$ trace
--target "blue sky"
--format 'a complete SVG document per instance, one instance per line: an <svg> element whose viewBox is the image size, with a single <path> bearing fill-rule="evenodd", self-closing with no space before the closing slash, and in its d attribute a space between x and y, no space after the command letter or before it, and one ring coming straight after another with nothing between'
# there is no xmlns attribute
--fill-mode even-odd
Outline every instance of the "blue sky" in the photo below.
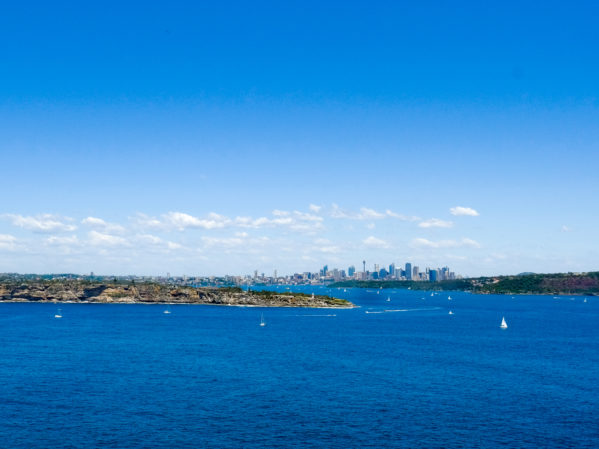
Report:
<svg viewBox="0 0 599 449"><path fill-rule="evenodd" d="M475 2L302 2L296 2L104 3L93 6L67 2L3 4L0 11L0 150L3 170L0 179L0 271L163 274L206 274L313 271L323 264L345 268L366 258L368 265L412 262L422 267L447 265L465 275L598 270L599 248L596 237L599 152L599 32L595 23L599 8L592 2L501 2L492 6Z"/></svg>

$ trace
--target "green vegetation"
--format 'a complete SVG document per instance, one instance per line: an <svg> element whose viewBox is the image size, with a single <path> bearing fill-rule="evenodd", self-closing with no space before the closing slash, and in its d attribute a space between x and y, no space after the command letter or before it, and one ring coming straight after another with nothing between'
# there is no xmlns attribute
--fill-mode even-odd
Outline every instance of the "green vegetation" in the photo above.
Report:
<svg viewBox="0 0 599 449"><path fill-rule="evenodd" d="M545 274L529 274L513 276L481 277L437 282L399 281L347 281L331 284L330 287L386 288L410 288L414 290L424 290L443 291L447 290L470 291L474 293L489 294L568 294L599 295L599 271L579 274L569 273Z"/></svg>
<svg viewBox="0 0 599 449"><path fill-rule="evenodd" d="M306 298L312 298L312 294L296 292L284 291L286 292L279 292L267 290L254 290L250 289L250 293L257 296L268 298L273 298L283 296L288 296ZM337 304L344 304L349 302L344 300L325 295L315 295L315 299L320 299L329 302ZM244 291L239 287L220 287L219 290L220 291L231 293L240 293Z"/></svg>

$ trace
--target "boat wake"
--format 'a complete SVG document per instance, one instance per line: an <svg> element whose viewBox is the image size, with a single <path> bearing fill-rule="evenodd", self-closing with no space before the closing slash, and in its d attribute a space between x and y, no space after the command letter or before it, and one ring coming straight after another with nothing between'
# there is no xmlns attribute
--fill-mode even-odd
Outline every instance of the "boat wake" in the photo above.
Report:
<svg viewBox="0 0 599 449"><path fill-rule="evenodd" d="M390 309L380 310L376 311L370 310L365 311L365 313L372 314L391 313L400 312L408 312L427 311L440 310L443 308L439 307L428 307L426 308L422 308L400 309Z"/></svg>

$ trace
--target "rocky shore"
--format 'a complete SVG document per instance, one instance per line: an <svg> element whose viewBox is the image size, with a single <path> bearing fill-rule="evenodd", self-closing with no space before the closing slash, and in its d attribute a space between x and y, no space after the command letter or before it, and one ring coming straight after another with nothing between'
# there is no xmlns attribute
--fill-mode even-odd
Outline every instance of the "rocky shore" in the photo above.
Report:
<svg viewBox="0 0 599 449"><path fill-rule="evenodd" d="M279 293L267 291L244 291L238 288L221 288L203 287L199 288L175 286L151 283L132 284L59 280L48 281L6 282L0 283L0 302L37 302L108 303L183 304L199 304L241 306L334 308L350 308L354 306L351 302L327 296L314 296L298 293Z"/></svg>

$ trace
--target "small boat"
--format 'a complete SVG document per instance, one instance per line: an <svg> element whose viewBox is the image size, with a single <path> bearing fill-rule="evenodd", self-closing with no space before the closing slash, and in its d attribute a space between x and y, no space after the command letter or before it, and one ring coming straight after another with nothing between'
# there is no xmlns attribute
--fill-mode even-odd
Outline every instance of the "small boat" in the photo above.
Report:
<svg viewBox="0 0 599 449"><path fill-rule="evenodd" d="M451 315L455 314L453 312L453 311L450 310L448 314Z"/></svg>
<svg viewBox="0 0 599 449"><path fill-rule="evenodd" d="M507 329L508 327L508 326L506 322L504 317L503 316L502 321L500 327L502 329Z"/></svg>
<svg viewBox="0 0 599 449"><path fill-rule="evenodd" d="M452 300L451 296L448 296L448 300Z"/></svg>
<svg viewBox="0 0 599 449"><path fill-rule="evenodd" d="M59 308L56 313L55 312L54 318L62 318L61 309Z"/></svg>
<svg viewBox="0 0 599 449"><path fill-rule="evenodd" d="M168 305L167 304L167 310L166 308L163 312L163 314L171 314L170 306Z"/></svg>
<svg viewBox="0 0 599 449"><path fill-rule="evenodd" d="M390 297L389 295L386 301L389 302L391 301Z"/></svg>
<svg viewBox="0 0 599 449"><path fill-rule="evenodd" d="M429 296L433 297L434 295L434 293L430 293L432 294Z"/></svg>
<svg viewBox="0 0 599 449"><path fill-rule="evenodd" d="M260 326L262 327L266 326L266 322L265 322L263 314L261 316Z"/></svg>
<svg viewBox="0 0 599 449"><path fill-rule="evenodd" d="M587 301L586 297L583 302L586 303Z"/></svg>

